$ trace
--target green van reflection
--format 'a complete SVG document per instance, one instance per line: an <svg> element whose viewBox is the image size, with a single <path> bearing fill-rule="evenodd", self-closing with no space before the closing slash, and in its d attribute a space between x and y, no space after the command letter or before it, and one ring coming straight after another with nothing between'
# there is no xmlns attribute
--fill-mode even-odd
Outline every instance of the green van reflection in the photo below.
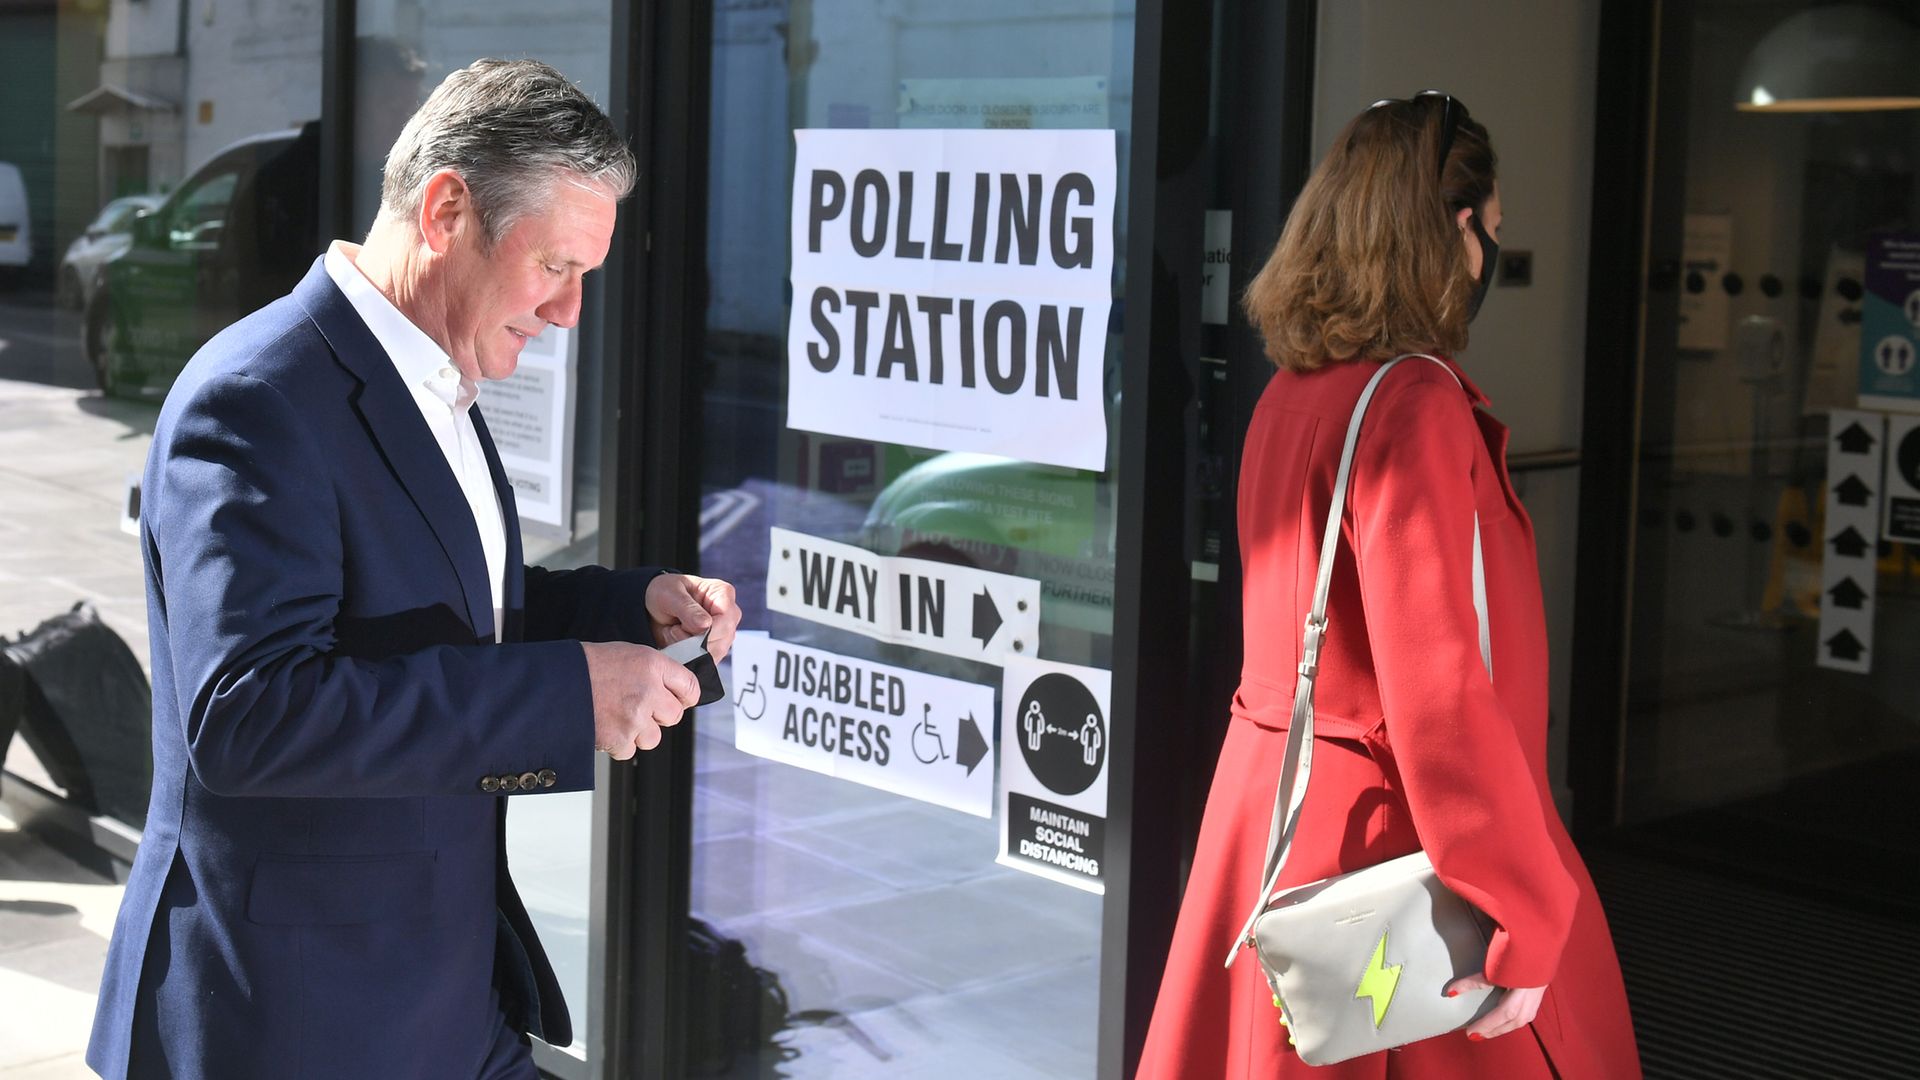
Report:
<svg viewBox="0 0 1920 1080"><path fill-rule="evenodd" d="M934 452L887 446L884 468L889 480L870 505L858 542L879 554L921 558L1036 579L1042 584L1042 634L1107 635L1112 628L1113 576L1109 514L1099 508L1097 474L972 452Z"/></svg>
<svg viewBox="0 0 1920 1080"><path fill-rule="evenodd" d="M104 393L130 396L163 395L189 359L217 331L291 290L318 251L318 122L300 128L254 136L221 149L156 207L134 219L131 243L104 263L83 318L83 346L98 384Z"/></svg>

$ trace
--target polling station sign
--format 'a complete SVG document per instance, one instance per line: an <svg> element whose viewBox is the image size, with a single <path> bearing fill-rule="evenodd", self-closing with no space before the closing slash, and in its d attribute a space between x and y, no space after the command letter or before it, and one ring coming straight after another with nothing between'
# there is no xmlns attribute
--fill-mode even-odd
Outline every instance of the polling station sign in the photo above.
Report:
<svg viewBox="0 0 1920 1080"><path fill-rule="evenodd" d="M733 652L735 748L747 753L982 817L992 816L994 773L988 737L994 714L994 688L777 640L761 632L739 634Z"/></svg>
<svg viewBox="0 0 1920 1080"><path fill-rule="evenodd" d="M1103 894L1111 715L1111 671L1060 663L1014 659L1004 666L1000 736L1001 790L1001 844L996 862L1084 890Z"/></svg>
<svg viewBox="0 0 1920 1080"><path fill-rule="evenodd" d="M788 342L788 425L798 430L940 450L971 451L1098 471L1106 468L1107 438L1102 369L1112 295L1116 146L1113 130L884 130L798 129L791 208L792 302Z"/></svg>
<svg viewBox="0 0 1920 1080"><path fill-rule="evenodd" d="M767 608L886 641L995 665L1007 656L1032 655L1038 644L1040 583L1036 580L923 559L878 555L858 547L777 527L770 529Z"/></svg>

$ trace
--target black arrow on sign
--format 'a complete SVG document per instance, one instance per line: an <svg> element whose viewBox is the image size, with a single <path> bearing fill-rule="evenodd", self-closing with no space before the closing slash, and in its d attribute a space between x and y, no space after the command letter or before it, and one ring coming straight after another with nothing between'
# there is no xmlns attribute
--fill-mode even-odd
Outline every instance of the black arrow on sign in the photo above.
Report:
<svg viewBox="0 0 1920 1080"><path fill-rule="evenodd" d="M1835 488L1835 493L1842 505L1863 507L1868 505L1873 491L1855 475L1850 474L1847 479Z"/></svg>
<svg viewBox="0 0 1920 1080"><path fill-rule="evenodd" d="M1838 607L1860 610L1869 595L1848 576L1827 592Z"/></svg>
<svg viewBox="0 0 1920 1080"><path fill-rule="evenodd" d="M1864 556L1872 545L1853 528L1850 526L1829 540L1837 554L1845 557L1856 558Z"/></svg>
<svg viewBox="0 0 1920 1080"><path fill-rule="evenodd" d="M1868 454L1877 439L1869 432L1856 421L1835 437L1843 453L1856 454Z"/></svg>
<svg viewBox="0 0 1920 1080"><path fill-rule="evenodd" d="M1825 642L1834 659L1845 661L1858 661L1866 650L1860 641L1848 630L1843 629Z"/></svg>
<svg viewBox="0 0 1920 1080"><path fill-rule="evenodd" d="M1004 622L990 594L984 588L974 597L973 614L973 630L972 635L978 639L984 649Z"/></svg>
<svg viewBox="0 0 1920 1080"><path fill-rule="evenodd" d="M957 753L957 760L965 767L968 777L989 752L989 746L975 719L970 714L960 722Z"/></svg>

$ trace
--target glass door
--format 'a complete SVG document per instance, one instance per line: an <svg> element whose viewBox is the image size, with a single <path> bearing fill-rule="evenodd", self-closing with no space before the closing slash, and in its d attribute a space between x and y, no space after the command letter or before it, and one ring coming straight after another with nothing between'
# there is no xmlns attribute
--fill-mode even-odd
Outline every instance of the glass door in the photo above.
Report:
<svg viewBox="0 0 1920 1080"><path fill-rule="evenodd" d="M1113 631L1117 401L1134 9L1124 0L949 5L915 0L722 0L714 8L702 408L700 570L738 584L747 632L727 666L730 700L697 718L686 1066L690 1075L885 1076L1083 1077L1095 1074Z"/></svg>
<svg viewBox="0 0 1920 1080"><path fill-rule="evenodd" d="M1909 3L1830 5L1693 0L1669 6L1662 23L1662 79L1655 124L1631 592L1631 621L1619 817L1637 833L1711 863L1873 901L1905 902L1904 871L1920 851L1906 797L1920 772L1920 430L1920 381L1912 362L1920 331L1920 176L1914 164L1920 149L1920 26Z"/></svg>

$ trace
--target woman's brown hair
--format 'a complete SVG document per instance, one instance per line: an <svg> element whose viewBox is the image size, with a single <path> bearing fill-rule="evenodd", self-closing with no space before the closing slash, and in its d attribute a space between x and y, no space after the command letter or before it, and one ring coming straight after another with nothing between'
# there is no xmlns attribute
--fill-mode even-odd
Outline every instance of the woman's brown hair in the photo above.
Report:
<svg viewBox="0 0 1920 1080"><path fill-rule="evenodd" d="M1461 207L1479 211L1493 194L1497 161L1485 128L1465 115L1465 107L1441 94L1425 93L1408 100L1389 100L1366 110L1348 124L1301 191L1269 260L1243 296L1245 311L1264 336L1267 355L1278 366L1297 371L1313 370L1328 362L1383 358L1409 351L1456 352L1465 346L1471 302L1476 286L1454 216ZM1451 144L1442 167L1449 107L1459 111Z"/></svg>

